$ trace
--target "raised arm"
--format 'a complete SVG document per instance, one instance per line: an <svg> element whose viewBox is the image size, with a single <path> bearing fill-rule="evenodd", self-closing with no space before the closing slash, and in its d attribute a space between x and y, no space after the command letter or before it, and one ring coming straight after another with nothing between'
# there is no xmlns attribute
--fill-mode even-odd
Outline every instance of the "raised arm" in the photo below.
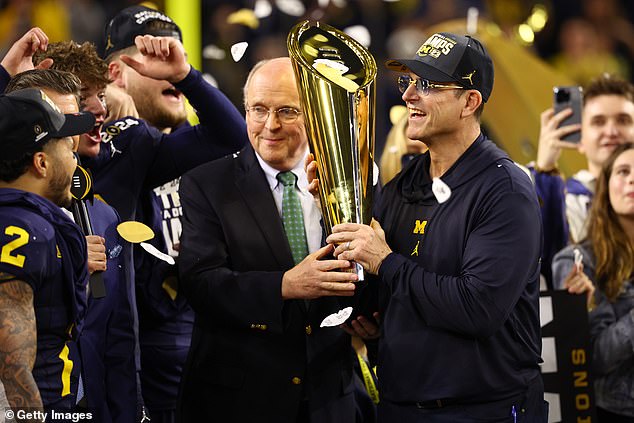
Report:
<svg viewBox="0 0 634 423"><path fill-rule="evenodd" d="M172 37L157 37L147 35L136 37L135 43L143 58L139 61L125 55L121 55L121 60L142 75L156 79L168 81L183 93L197 112L201 123L193 128L196 134L207 139L217 145L227 148L230 152L234 152L242 148L246 142L246 128L243 117L227 97L219 90L204 80L201 73L193 68L186 60L186 53L180 41Z"/></svg>
<svg viewBox="0 0 634 423"><path fill-rule="evenodd" d="M45 33L38 27L34 27L29 30L19 39L11 47L0 63L7 73L12 77L19 73L34 69L33 60L33 55L39 50L46 51L49 40ZM52 63L52 59L45 59L37 68L48 68Z"/></svg>

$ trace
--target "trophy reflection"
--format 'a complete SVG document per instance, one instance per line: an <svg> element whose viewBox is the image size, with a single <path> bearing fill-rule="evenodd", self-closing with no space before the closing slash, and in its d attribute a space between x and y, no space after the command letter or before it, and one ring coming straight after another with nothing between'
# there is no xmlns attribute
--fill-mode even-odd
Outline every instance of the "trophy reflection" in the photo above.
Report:
<svg viewBox="0 0 634 423"><path fill-rule="evenodd" d="M333 225L341 223L370 223L372 216L372 200L374 172L375 84L377 70L375 60L363 46L344 33L324 23L305 21L296 25L288 35L287 44L298 86L309 142L317 164L320 181L320 197L323 220L327 234L331 234ZM356 271L360 281L364 279L363 268L355 262Z"/></svg>

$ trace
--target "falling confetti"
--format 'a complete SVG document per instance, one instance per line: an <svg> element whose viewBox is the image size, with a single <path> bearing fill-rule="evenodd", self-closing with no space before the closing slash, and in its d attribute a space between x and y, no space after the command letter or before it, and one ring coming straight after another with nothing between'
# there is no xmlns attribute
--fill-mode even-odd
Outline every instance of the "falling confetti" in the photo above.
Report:
<svg viewBox="0 0 634 423"><path fill-rule="evenodd" d="M337 326L344 323L348 319L352 313L353 309L352 307L347 307L343 309L324 318L319 327L330 327Z"/></svg>
<svg viewBox="0 0 634 423"><path fill-rule="evenodd" d="M246 26L252 29L257 29L259 26L259 21L255 14L253 10L247 9L241 9L237 11L230 14L227 18L227 23L232 24L238 24Z"/></svg>
<svg viewBox="0 0 634 423"><path fill-rule="evenodd" d="M157 248L150 244L141 241L140 245L142 248L150 254L157 258L166 262L171 265L175 265L175 261L174 258L167 254L163 253L157 249Z"/></svg>
<svg viewBox="0 0 634 423"><path fill-rule="evenodd" d="M254 11L255 16L260 19L267 17L271 14L272 10L272 6L268 0L257 0L255 4Z"/></svg>
<svg viewBox="0 0 634 423"><path fill-rule="evenodd" d="M380 170L378 166L374 160L373 162L373 186L377 186L379 181L379 176Z"/></svg>
<svg viewBox="0 0 634 423"><path fill-rule="evenodd" d="M367 48L370 46L371 40L371 36L369 30L365 26L361 25L356 25L345 28L344 31L345 33L354 39L362 45Z"/></svg>
<svg viewBox="0 0 634 423"><path fill-rule="evenodd" d="M154 237L154 233L151 228L144 224L140 222L132 221L121 222L117 227L117 231L122 238L127 241L133 243L138 243L152 239Z"/></svg>
<svg viewBox="0 0 634 423"><path fill-rule="evenodd" d="M202 53L204 59L218 60L222 60L226 57L226 53L224 50L213 44L212 44L205 46Z"/></svg>
<svg viewBox="0 0 634 423"><path fill-rule="evenodd" d="M302 16L305 12L305 8L302 2L298 0L276 0L275 3L278 9L284 13L291 16Z"/></svg>
<svg viewBox="0 0 634 423"><path fill-rule="evenodd" d="M248 46L248 42L240 42L231 46L231 54L234 61L236 62L240 61L246 51L246 50Z"/></svg>

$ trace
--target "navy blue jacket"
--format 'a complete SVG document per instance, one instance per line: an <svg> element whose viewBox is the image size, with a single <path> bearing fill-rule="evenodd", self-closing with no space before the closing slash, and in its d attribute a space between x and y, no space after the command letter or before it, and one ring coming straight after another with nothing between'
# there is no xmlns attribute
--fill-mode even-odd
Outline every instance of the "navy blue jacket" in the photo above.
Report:
<svg viewBox="0 0 634 423"><path fill-rule="evenodd" d="M88 208L94 233L105 238L106 242L107 270L102 274L107 294L105 297L95 298L91 295L88 299L88 307L82 333L80 337L80 348L83 365L83 383L88 405L98 422L134 423L136 417L137 407L137 396L135 355L135 335L133 325L133 314L137 308L130 301L128 290L132 283L130 252L124 251L131 246L121 240L117 232L116 227L120 221L115 209L96 199Z"/></svg>
<svg viewBox="0 0 634 423"><path fill-rule="evenodd" d="M170 198L171 203L163 206L162 199L155 189L177 179L186 171L198 165L237 151L247 142L246 126L243 117L223 93L204 81L200 72L192 68L188 76L174 86L182 91L197 111L201 124L196 126L184 125L165 135L141 119L125 118L114 122L103 128L101 149L98 158L85 161L95 175L95 192L118 211L123 221L130 220L142 221L153 229L155 237L148 242L164 253L172 253L166 239L172 240L179 232L180 219L171 219L181 209L176 198ZM152 256L137 246L134 250L134 260L137 304L139 316L139 335L144 369L141 373L144 399L150 409L175 409L178 384L190 342L193 322L193 312L184 297L178 294L177 268ZM171 214L169 219L164 219L166 211Z"/></svg>
<svg viewBox="0 0 634 423"><path fill-rule="evenodd" d="M412 402L451 398L465 403L494 401L524 391L530 380L538 375L541 349L539 313L539 278L542 235L539 206L530 178L489 140L481 135L442 177L453 193L447 202L439 204L431 190L432 183L429 173L430 156L428 152L417 158L383 189L377 218L385 230L388 243L394 251L383 262L379 271L380 296L379 300L384 332L379 343L378 374L381 398L396 402Z"/></svg>

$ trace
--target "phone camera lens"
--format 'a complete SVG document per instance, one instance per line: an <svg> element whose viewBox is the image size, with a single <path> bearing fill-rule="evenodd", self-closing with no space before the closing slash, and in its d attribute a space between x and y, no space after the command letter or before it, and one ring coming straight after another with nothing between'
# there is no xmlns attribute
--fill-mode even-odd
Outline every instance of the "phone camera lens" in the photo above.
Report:
<svg viewBox="0 0 634 423"><path fill-rule="evenodd" d="M566 103L570 101L570 92L566 89L561 89L557 91L556 96L556 101L559 103Z"/></svg>

